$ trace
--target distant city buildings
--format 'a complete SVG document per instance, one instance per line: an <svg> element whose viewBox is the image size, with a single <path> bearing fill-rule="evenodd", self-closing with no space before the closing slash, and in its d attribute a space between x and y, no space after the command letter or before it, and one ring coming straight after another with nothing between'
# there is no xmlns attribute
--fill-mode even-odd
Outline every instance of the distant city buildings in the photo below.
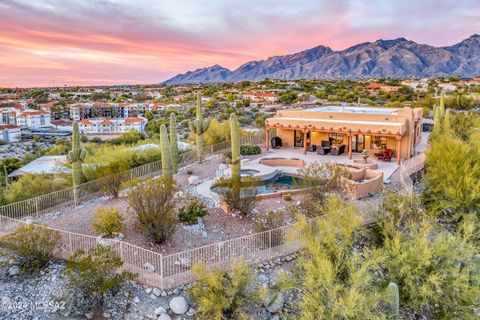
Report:
<svg viewBox="0 0 480 320"><path fill-rule="evenodd" d="M147 119L140 117L130 117L128 118L119 118L113 119L101 118L83 119L79 121L79 126L81 134L107 134L122 133L127 132L133 130L139 132L144 132L147 123Z"/></svg>
<svg viewBox="0 0 480 320"><path fill-rule="evenodd" d="M10 124L0 124L0 141L4 143L8 143L17 142L21 141L21 127L16 125Z"/></svg>

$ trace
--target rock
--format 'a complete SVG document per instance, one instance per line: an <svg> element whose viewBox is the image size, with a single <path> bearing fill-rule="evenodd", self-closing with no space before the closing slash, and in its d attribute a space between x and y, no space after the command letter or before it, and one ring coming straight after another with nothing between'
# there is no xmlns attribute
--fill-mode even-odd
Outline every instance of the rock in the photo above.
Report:
<svg viewBox="0 0 480 320"><path fill-rule="evenodd" d="M278 315L274 315L272 318L272 320L280 320L280 316Z"/></svg>
<svg viewBox="0 0 480 320"><path fill-rule="evenodd" d="M265 284L269 282L269 280L267 276L263 274L260 274L258 277L258 281L263 284Z"/></svg>
<svg viewBox="0 0 480 320"><path fill-rule="evenodd" d="M146 291L147 294L150 294L152 292L152 288L147 288Z"/></svg>
<svg viewBox="0 0 480 320"><path fill-rule="evenodd" d="M218 168L218 170L223 171L225 171L228 167L226 164L222 163L221 163Z"/></svg>
<svg viewBox="0 0 480 320"><path fill-rule="evenodd" d="M186 257L180 257L175 263L175 265L183 266L184 267L189 268L193 265L192 264L190 259Z"/></svg>
<svg viewBox="0 0 480 320"><path fill-rule="evenodd" d="M277 294L277 295L274 300L274 297L268 294L265 300L264 304L268 312L273 313L275 313L279 311L283 308L285 301L284 296L285 295L281 292Z"/></svg>
<svg viewBox="0 0 480 320"><path fill-rule="evenodd" d="M10 303L11 299L11 298L7 296L3 296L5 297L2 297L1 302L2 305L6 307L6 305Z"/></svg>
<svg viewBox="0 0 480 320"><path fill-rule="evenodd" d="M192 317L196 314L196 310L193 308L191 308L187 311L186 316Z"/></svg>
<svg viewBox="0 0 480 320"><path fill-rule="evenodd" d="M177 297L172 298L169 303L170 308L175 314L179 314L180 315L186 313L188 309L188 304L185 298L181 296L177 296Z"/></svg>
<svg viewBox="0 0 480 320"><path fill-rule="evenodd" d="M155 287L156 288L153 288L152 292L156 297L157 295L157 297L161 295L161 291L160 289Z"/></svg>
<svg viewBox="0 0 480 320"><path fill-rule="evenodd" d="M151 273L155 272L155 268L151 263L147 262L144 265L144 269L148 271L149 272L153 272Z"/></svg>
<svg viewBox="0 0 480 320"><path fill-rule="evenodd" d="M10 276L14 276L19 274L20 270L19 266L15 265L11 267L8 272Z"/></svg>
<svg viewBox="0 0 480 320"><path fill-rule="evenodd" d="M135 302L133 303L140 303L140 299L136 296L133 301Z"/></svg>
<svg viewBox="0 0 480 320"><path fill-rule="evenodd" d="M166 314L167 312L167 310L163 307L159 306L161 307L159 307L155 309L155 313L157 316L162 314Z"/></svg>
<svg viewBox="0 0 480 320"><path fill-rule="evenodd" d="M110 313L106 312L105 312L101 315L105 318L110 318L111 317Z"/></svg>
<svg viewBox="0 0 480 320"><path fill-rule="evenodd" d="M171 317L167 314L161 314L158 318L158 320L171 320Z"/></svg>
<svg viewBox="0 0 480 320"><path fill-rule="evenodd" d="M114 240L118 241L122 241L124 238L124 234L120 233L118 233L118 235L117 233L113 239Z"/></svg>
<svg viewBox="0 0 480 320"><path fill-rule="evenodd" d="M188 184L192 186L198 185L199 183L199 177L197 176L191 175L193 176L188 177Z"/></svg>

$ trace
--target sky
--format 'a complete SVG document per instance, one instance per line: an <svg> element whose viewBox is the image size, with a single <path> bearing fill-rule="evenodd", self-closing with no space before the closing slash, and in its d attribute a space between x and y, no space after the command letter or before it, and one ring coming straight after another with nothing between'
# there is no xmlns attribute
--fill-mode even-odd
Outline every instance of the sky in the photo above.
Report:
<svg viewBox="0 0 480 320"><path fill-rule="evenodd" d="M440 46L452 45L480 31L480 0L236 0L6 0L0 0L0 87L10 87L158 83L179 73L218 64L233 70L248 61L301 51L322 44L338 51L362 42L403 37L417 42Z"/></svg>

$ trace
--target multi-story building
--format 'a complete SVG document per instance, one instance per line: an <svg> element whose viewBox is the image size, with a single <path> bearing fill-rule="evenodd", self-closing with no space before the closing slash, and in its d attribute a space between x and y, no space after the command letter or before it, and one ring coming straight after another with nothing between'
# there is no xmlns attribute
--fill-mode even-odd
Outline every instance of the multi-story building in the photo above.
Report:
<svg viewBox="0 0 480 320"><path fill-rule="evenodd" d="M3 143L20 142L21 140L21 128L18 126L11 124L0 124L0 141L5 142Z"/></svg>
<svg viewBox="0 0 480 320"><path fill-rule="evenodd" d="M144 132L147 123L147 119L140 117L130 117L128 118L118 118L114 119L100 118L83 119L79 121L79 128L82 134L105 134L122 133L127 132L133 130L140 132Z"/></svg>
<svg viewBox="0 0 480 320"><path fill-rule="evenodd" d="M17 115L17 125L22 126L26 126L31 128L46 127L51 126L51 116L49 112L42 110L25 110Z"/></svg>

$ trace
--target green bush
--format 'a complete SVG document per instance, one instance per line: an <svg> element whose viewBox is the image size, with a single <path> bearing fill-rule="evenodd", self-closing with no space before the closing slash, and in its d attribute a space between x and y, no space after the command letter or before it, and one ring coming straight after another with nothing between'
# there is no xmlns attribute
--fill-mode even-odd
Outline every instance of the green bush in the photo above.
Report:
<svg viewBox="0 0 480 320"><path fill-rule="evenodd" d="M12 251L19 263L19 265L24 272L35 272L46 266L53 258L61 238L60 234L56 231L33 224L30 224L19 227L12 233L0 238L0 245Z"/></svg>
<svg viewBox="0 0 480 320"><path fill-rule="evenodd" d="M196 264L192 269L193 273L197 276L198 279L188 291L189 294L197 304L198 316L199 319L210 319L214 320L229 319L248 319L244 309L246 305L251 305L257 298L257 292L248 290L248 286L252 283L252 271L242 260L232 266L230 273L218 268L208 272L207 269L203 264Z"/></svg>
<svg viewBox="0 0 480 320"><path fill-rule="evenodd" d="M259 154L261 153L261 149L259 146L255 146L243 145L245 146L240 146L240 154L243 155L254 155ZM225 157L229 159L231 159L231 151L229 151L225 153Z"/></svg>
<svg viewBox="0 0 480 320"><path fill-rule="evenodd" d="M185 206L180 209L179 216L180 221L186 224L192 225L197 223L198 219L209 214L206 208L205 204L195 197L191 197L188 199L189 203Z"/></svg>
<svg viewBox="0 0 480 320"><path fill-rule="evenodd" d="M141 181L132 189L127 198L131 208L137 215L139 223L143 229L151 238L156 244L161 244L174 234L177 222L177 219L174 213L175 205L173 194L174 189L170 182L164 179L153 179L145 181Z"/></svg>
<svg viewBox="0 0 480 320"><path fill-rule="evenodd" d="M123 232L124 228L123 222L124 218L116 208L112 208L108 209L99 209L95 214L93 218L92 227L94 231L98 234L104 235L107 237L111 237L115 234Z"/></svg>
<svg viewBox="0 0 480 320"><path fill-rule="evenodd" d="M284 194L283 197L284 201L291 201L292 199L292 198L291 194L287 193L288 194Z"/></svg>
<svg viewBox="0 0 480 320"><path fill-rule="evenodd" d="M28 199L70 187L72 179L67 175L60 174L62 175L32 174L25 174L16 181L10 184L5 191L5 198L8 204Z"/></svg>
<svg viewBox="0 0 480 320"><path fill-rule="evenodd" d="M90 310L98 307L102 305L104 301L104 295L107 293L115 293L121 286L125 280L133 279L134 275L128 272L120 272L123 262L116 254L114 250L103 246L91 247L88 251L78 250L69 258L66 266L65 273L69 286L72 290L76 291L85 299L72 299L71 303L76 304L77 308Z"/></svg>
<svg viewBox="0 0 480 320"><path fill-rule="evenodd" d="M241 178L241 187L239 193L234 190L232 180L223 178L215 182L214 187L218 188L219 193L222 202L228 206L233 212L236 212L246 216L250 214L258 201L257 196L257 188L256 188L261 181L257 178L250 176L246 176Z"/></svg>

